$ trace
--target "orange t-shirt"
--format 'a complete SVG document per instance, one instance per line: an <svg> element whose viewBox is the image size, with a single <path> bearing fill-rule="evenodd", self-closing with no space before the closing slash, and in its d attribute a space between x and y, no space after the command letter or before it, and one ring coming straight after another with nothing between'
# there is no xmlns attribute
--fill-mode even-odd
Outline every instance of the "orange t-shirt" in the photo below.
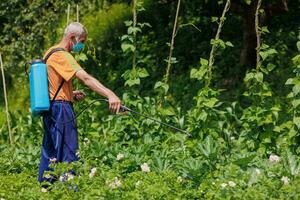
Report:
<svg viewBox="0 0 300 200"><path fill-rule="evenodd" d="M48 71L48 84L50 99L52 100L60 85L63 79L65 80L64 84L63 85L55 99L56 100L60 100L73 101L73 95L72 78L75 74L78 71L82 69L81 67L70 53L66 51L57 51L51 55L47 61ZM53 46L46 52L44 58L53 48L57 48L60 46Z"/></svg>

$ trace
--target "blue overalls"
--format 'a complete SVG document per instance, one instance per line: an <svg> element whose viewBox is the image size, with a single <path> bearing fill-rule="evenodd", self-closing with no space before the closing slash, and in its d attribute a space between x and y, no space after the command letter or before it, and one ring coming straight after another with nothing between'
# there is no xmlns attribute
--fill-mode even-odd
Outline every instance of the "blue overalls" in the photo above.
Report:
<svg viewBox="0 0 300 200"><path fill-rule="evenodd" d="M72 102L65 101L61 100L55 100L52 105L52 109L43 116L44 133L42 145L40 167L39 165L38 181L41 182L46 181L51 183L57 179L57 177L44 177L44 172L54 170L49 167L50 162L66 162L68 163L79 160L78 151L78 137L76 123L74 117L74 113L73 109Z"/></svg>

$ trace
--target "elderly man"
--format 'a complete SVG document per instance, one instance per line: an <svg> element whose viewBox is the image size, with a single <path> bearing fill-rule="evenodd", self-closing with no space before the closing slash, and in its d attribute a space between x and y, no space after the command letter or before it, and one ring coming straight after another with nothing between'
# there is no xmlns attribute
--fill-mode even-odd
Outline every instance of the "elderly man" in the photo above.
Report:
<svg viewBox="0 0 300 200"><path fill-rule="evenodd" d="M43 116L43 120L45 132L43 137L41 157L38 179L39 182L47 181L51 182L57 179L52 176L45 176L43 172L50 170L49 163L66 162L70 163L79 159L78 154L78 144L76 123L74 119L74 113L72 105L73 100L82 100L86 95L80 91L73 91L72 86L72 78L75 77L82 81L87 86L98 94L107 98L109 102L109 108L111 112L118 113L121 105L120 99L110 90L104 86L96 79L83 70L70 53L70 51L77 52L84 48L84 43L87 37L87 30L83 25L77 22L72 22L65 28L64 35L60 43L52 47L46 52L45 56L55 49L60 48L60 50L53 53L51 55L47 60L48 72L49 91L51 102L51 110Z"/></svg>

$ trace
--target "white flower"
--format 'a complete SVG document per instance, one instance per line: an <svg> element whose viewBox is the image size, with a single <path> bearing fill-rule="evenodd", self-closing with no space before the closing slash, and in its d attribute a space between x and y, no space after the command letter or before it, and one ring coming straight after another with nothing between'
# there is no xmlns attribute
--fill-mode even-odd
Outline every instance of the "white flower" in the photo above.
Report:
<svg viewBox="0 0 300 200"><path fill-rule="evenodd" d="M74 179L74 175L70 173L66 173L66 178L68 181Z"/></svg>
<svg viewBox="0 0 300 200"><path fill-rule="evenodd" d="M269 158L269 161L273 163L278 163L279 162L281 158L279 156L275 155L273 155L271 154Z"/></svg>
<svg viewBox="0 0 300 200"><path fill-rule="evenodd" d="M231 140L235 140L235 137L231 136L233 137L230 137Z"/></svg>
<svg viewBox="0 0 300 200"><path fill-rule="evenodd" d="M64 182L65 181L65 177L64 176L60 176L59 179L60 182Z"/></svg>
<svg viewBox="0 0 300 200"><path fill-rule="evenodd" d="M47 189L42 187L41 190L41 192L45 192L44 193L48 191ZM1 198L0 200L6 200L2 198Z"/></svg>
<svg viewBox="0 0 300 200"><path fill-rule="evenodd" d="M144 163L140 166L142 171L145 172L150 172L150 168L147 163Z"/></svg>
<svg viewBox="0 0 300 200"><path fill-rule="evenodd" d="M91 169L91 173L96 173L97 169L97 167L96 169L95 167Z"/></svg>
<svg viewBox="0 0 300 200"><path fill-rule="evenodd" d="M222 183L221 186L223 188L225 188L227 185L227 183Z"/></svg>
<svg viewBox="0 0 300 200"><path fill-rule="evenodd" d="M53 164L57 162L57 160L54 156L54 158L50 158L49 161L49 162Z"/></svg>
<svg viewBox="0 0 300 200"><path fill-rule="evenodd" d="M284 175L281 179L281 180L285 185L289 184L289 178L285 176Z"/></svg>
<svg viewBox="0 0 300 200"><path fill-rule="evenodd" d="M113 182L112 182L108 185L113 189L120 187L122 185L120 179L119 181L118 177L115 177Z"/></svg>
<svg viewBox="0 0 300 200"><path fill-rule="evenodd" d="M183 181L183 178L180 176L177 177L177 182L180 183Z"/></svg>
<svg viewBox="0 0 300 200"><path fill-rule="evenodd" d="M80 152L78 151L77 150L76 155L79 159L80 157Z"/></svg>
<svg viewBox="0 0 300 200"><path fill-rule="evenodd" d="M90 173L89 176L91 178L95 176L97 169L98 168L92 168Z"/></svg>
<svg viewBox="0 0 300 200"><path fill-rule="evenodd" d="M88 138L84 138L84 144L87 145L91 142L90 141Z"/></svg>
<svg viewBox="0 0 300 200"><path fill-rule="evenodd" d="M137 181L135 184L136 188L137 187L142 183L141 181Z"/></svg>
<svg viewBox="0 0 300 200"><path fill-rule="evenodd" d="M120 153L117 155L117 159L118 161L123 159L125 156L124 154Z"/></svg>
<svg viewBox="0 0 300 200"><path fill-rule="evenodd" d="M236 186L236 183L232 181L229 181L228 184L229 186L234 187Z"/></svg>
<svg viewBox="0 0 300 200"><path fill-rule="evenodd" d="M256 168L255 171L257 175L260 175L261 173L260 169Z"/></svg>

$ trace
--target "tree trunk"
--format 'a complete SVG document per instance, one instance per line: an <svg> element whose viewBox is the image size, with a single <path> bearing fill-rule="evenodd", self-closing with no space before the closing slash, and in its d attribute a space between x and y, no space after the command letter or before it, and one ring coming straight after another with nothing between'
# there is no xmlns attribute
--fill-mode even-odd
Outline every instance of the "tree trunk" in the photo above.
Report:
<svg viewBox="0 0 300 200"><path fill-rule="evenodd" d="M238 0L232 0L231 10L242 17L244 21L243 24L243 36L242 47L240 55L240 64L246 68L244 69L253 68L256 66L256 47L257 45L255 27L255 11L257 3L257 0L252 0L251 4L247 5ZM260 23L264 26L268 25L271 21L274 16L281 14L288 11L287 0L279 0L271 4L266 4L261 8L265 10L265 14L260 17Z"/></svg>
<svg viewBox="0 0 300 200"><path fill-rule="evenodd" d="M256 51L255 49L257 45L256 42L255 21L255 15L256 1L246 8L246 12L244 14L243 32L243 36L242 47L240 55L240 63L242 66L246 66L248 68L255 67L256 61Z"/></svg>

